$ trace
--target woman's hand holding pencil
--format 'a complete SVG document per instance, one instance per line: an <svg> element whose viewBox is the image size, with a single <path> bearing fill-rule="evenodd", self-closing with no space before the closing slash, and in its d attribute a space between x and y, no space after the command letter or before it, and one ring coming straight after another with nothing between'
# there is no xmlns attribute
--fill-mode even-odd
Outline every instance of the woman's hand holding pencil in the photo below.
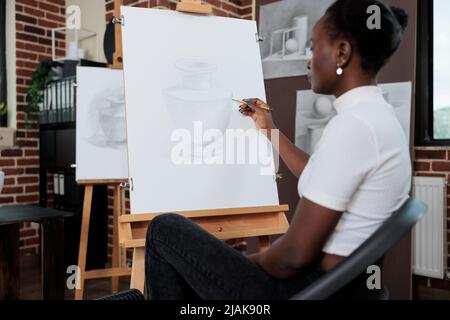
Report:
<svg viewBox="0 0 450 320"><path fill-rule="evenodd" d="M244 116L248 116L252 118L255 124L258 129L266 131L269 138L270 138L270 130L277 129L273 121L271 113L272 109L269 105L259 99L253 99L234 100L241 103L239 110Z"/></svg>
<svg viewBox="0 0 450 320"><path fill-rule="evenodd" d="M270 106L258 99L247 99L239 100L233 99L233 101L243 104L239 107L250 106L248 107L260 108L267 111L272 111L272 107L271 109Z"/></svg>

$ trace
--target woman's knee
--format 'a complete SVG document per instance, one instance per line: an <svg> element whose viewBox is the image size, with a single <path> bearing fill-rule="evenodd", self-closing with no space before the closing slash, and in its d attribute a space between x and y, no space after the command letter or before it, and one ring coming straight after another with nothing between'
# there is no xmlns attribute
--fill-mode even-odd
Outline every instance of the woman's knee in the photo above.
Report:
<svg viewBox="0 0 450 320"><path fill-rule="evenodd" d="M185 222L186 218L180 215L173 213L165 213L157 216L150 222L147 231L147 241L151 239L164 237L165 235L173 233L177 226Z"/></svg>

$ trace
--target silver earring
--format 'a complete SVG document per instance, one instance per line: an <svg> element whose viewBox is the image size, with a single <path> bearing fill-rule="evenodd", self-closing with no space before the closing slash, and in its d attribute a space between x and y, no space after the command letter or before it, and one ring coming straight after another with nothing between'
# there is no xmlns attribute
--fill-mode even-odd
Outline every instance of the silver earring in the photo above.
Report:
<svg viewBox="0 0 450 320"><path fill-rule="evenodd" d="M336 74L339 76L343 74L343 70L338 64L338 69L336 70Z"/></svg>

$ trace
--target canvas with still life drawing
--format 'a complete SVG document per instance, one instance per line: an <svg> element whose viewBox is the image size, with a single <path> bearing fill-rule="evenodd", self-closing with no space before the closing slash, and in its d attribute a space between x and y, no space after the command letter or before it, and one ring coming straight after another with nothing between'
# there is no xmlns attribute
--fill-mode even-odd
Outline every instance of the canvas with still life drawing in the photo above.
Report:
<svg viewBox="0 0 450 320"><path fill-rule="evenodd" d="M123 71L103 68L83 67L77 67L77 82L76 161L77 165L76 180L95 180L126 179L128 175L128 167L126 150L127 146L125 115L124 86L123 81Z"/></svg>
<svg viewBox="0 0 450 320"><path fill-rule="evenodd" d="M265 93L259 47L256 37L257 30L255 21L220 17L192 15L164 10L122 7L125 23L122 30L123 35L126 113L130 180L131 213L142 213L278 205L275 165L271 145L265 137L257 131L252 120L239 112L239 103L232 100L254 97L265 99ZM257 151L243 155L237 151L243 146L236 142L241 137L258 140L244 142L243 147L257 146ZM143 35L142 29L149 30Z"/></svg>

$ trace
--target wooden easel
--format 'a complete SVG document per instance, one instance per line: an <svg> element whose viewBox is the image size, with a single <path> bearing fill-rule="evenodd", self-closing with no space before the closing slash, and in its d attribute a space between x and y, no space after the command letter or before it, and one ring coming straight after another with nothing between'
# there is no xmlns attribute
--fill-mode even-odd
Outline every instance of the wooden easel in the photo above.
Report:
<svg viewBox="0 0 450 320"><path fill-rule="evenodd" d="M269 239L270 235L282 234L286 232L289 226L285 213L289 209L287 205L277 205L275 206L249 207L247 208L229 208L210 210L188 211L176 212L190 219L206 230L214 235L221 240L225 240L252 237L258 237L261 251L268 248L270 244ZM120 246L125 249L133 248L133 259L130 288L134 288L144 292L145 251L146 232L149 224L155 216L162 213L148 213L150 214L121 215L119 218L119 238ZM212 10L211 6L207 4L203 4L200 0L181 0L177 6L177 11L202 14L211 14Z"/></svg>
<svg viewBox="0 0 450 320"><path fill-rule="evenodd" d="M120 19L122 19L120 5L121 7L122 1L123 0L114 0L114 16L113 20L115 28L115 51L113 54L113 64L109 66L110 68L119 69L123 69L123 57L122 36ZM116 20L119 19L119 21Z"/></svg>
<svg viewBox="0 0 450 320"><path fill-rule="evenodd" d="M125 189L122 187L125 180L86 180L76 182L85 187L83 208L78 261L80 286L75 292L75 300L79 300L83 299L85 280L112 277L111 285L113 293L118 291L119 276L129 276L132 272L122 265L121 250L119 246L119 216L125 212ZM112 268L86 271L86 260L88 244L89 227L90 221L93 190L95 185L108 185L114 187L113 231L113 241L112 264Z"/></svg>
<svg viewBox="0 0 450 320"><path fill-rule="evenodd" d="M132 272L123 266L120 252L122 252L119 246L119 241L118 222L119 216L125 213L125 190L122 186L128 182L125 180L84 180L82 181L77 181L78 184L85 185L85 189L79 250L78 265L80 269L80 288L75 291L75 300L83 299L85 280L111 277L112 281L111 285L113 293L118 291L119 276L129 276ZM108 185L114 187L113 235L112 268L96 270L86 271L86 260L92 199L93 189L95 185ZM123 69L122 50L122 37L120 21L121 17L120 8L122 0L115 0L114 7L114 19L120 20L115 22L115 51L113 57L113 64L107 67L114 69ZM126 265L126 252L124 260Z"/></svg>
<svg viewBox="0 0 450 320"><path fill-rule="evenodd" d="M201 227L214 235L221 240L225 240L252 237L258 237L261 251L268 248L270 244L269 239L270 235L282 234L286 232L289 226L285 213L289 209L287 205L279 205L277 206L269 206L242 208L236 208L207 210L176 212L191 219ZM120 246L124 248L133 248L133 259L130 288L134 288L144 292L145 246L145 239L148 226L152 219L160 213L153 213L141 215L123 215L119 217L119 232Z"/></svg>

